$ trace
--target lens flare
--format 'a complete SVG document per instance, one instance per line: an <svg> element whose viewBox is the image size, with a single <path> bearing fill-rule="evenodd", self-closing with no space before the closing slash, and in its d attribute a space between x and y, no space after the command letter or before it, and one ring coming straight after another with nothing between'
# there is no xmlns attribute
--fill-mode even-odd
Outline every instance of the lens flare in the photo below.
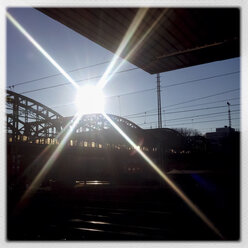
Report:
<svg viewBox="0 0 248 248"><path fill-rule="evenodd" d="M64 136L59 144L56 149L47 161L39 173L35 178L22 197L19 203L17 208L21 207L22 203L29 198L35 193L37 188L41 183L44 178L47 174L58 157L62 151L71 134L77 125L81 118L81 115L76 115L73 120L69 123L67 125L59 136L63 136L64 133Z"/></svg>
<svg viewBox="0 0 248 248"><path fill-rule="evenodd" d="M149 36L156 27L156 26L168 10L169 9L164 9L161 13L147 30L139 39L138 41L125 57L123 61L117 66L116 66L114 70L112 70L116 63L115 57L99 82L99 86L103 89L106 85L125 62L125 60L129 59L136 51ZM141 8L137 13L128 30L123 38L121 43L118 48L116 53L119 57L121 54L128 44L128 43L133 36L138 27L142 21L148 10L147 8Z"/></svg>
<svg viewBox="0 0 248 248"><path fill-rule="evenodd" d="M77 112L82 115L85 114L101 113L104 111L104 107L105 103L104 95L101 89L98 87L90 85L86 85L78 89L76 99Z"/></svg>
<svg viewBox="0 0 248 248"><path fill-rule="evenodd" d="M58 71L75 87L77 88L79 87L78 85L62 67L51 57L37 41L24 29L12 15L7 12L6 11L6 15L10 22L26 37L41 53L51 62L53 66L55 66Z"/></svg>
<svg viewBox="0 0 248 248"><path fill-rule="evenodd" d="M35 189L40 183L49 170L50 168L61 152L69 137L71 133L72 132L82 116L79 113L75 118L71 127L71 123L69 123L59 135L60 136L61 136L65 133L64 137L56 149L43 167L42 169L33 181L29 188L27 189L22 198L20 202L21 203L31 195L35 192ZM48 59L51 64L77 89L79 88L78 84L71 78L69 74L65 72L63 68L53 59L37 41L28 33L12 15L7 12L6 11L6 15L9 21L39 50L47 60ZM47 149L46 151L43 153L46 153Z"/></svg>
<svg viewBox="0 0 248 248"><path fill-rule="evenodd" d="M102 113L105 117L111 124L123 137L140 155L163 179L184 201L211 229L223 239L223 237L219 231L207 217L201 211L182 191L172 180L168 178L152 160L118 127L118 125L114 122L102 111ZM134 33L143 19L148 9L140 9L136 15L126 34L117 50L116 54L98 84L99 88L103 88L115 73L122 65L124 62L120 63L118 67L117 66L113 72L112 70L116 63L119 55L121 54L128 44ZM71 133L74 129L81 118L81 114L78 114L73 122L72 127L68 126L66 133L64 137L58 146L55 151L48 160L32 183L23 196L20 202L24 201L29 196L34 193L35 189L40 183L51 167L54 162L58 157L69 138ZM31 35L7 12L6 15L9 20L52 64L57 68L59 72L63 74L74 87L79 88L78 84L67 74L61 66L51 57ZM150 27L128 54L124 59L128 59L149 35L163 16L164 12L163 12ZM111 73L111 77L109 76Z"/></svg>
<svg viewBox="0 0 248 248"><path fill-rule="evenodd" d="M140 9L139 9L131 23L116 52L115 53L114 57L104 74L101 79L100 79L98 84L100 88L104 88L105 86L115 73L117 70L116 68L114 71L113 73L112 70L116 64L119 57L124 50L127 46L130 40L133 36L135 32L139 26L142 21L148 10L148 8L142 8ZM121 66L123 63L122 61ZM120 68L120 66L117 67Z"/></svg>
<svg viewBox="0 0 248 248"><path fill-rule="evenodd" d="M159 175L179 196L202 220L205 223L220 237L224 240L224 238L220 232L214 225L205 215L185 194L183 192L163 171L139 148L139 146L134 143L119 127L106 113L102 113L104 116L110 123L121 135L137 152Z"/></svg>

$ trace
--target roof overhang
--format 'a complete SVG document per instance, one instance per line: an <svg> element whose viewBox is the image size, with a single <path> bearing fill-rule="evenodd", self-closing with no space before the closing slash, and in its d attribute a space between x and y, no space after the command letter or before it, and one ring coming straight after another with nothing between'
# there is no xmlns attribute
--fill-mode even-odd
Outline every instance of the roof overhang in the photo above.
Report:
<svg viewBox="0 0 248 248"><path fill-rule="evenodd" d="M125 59L138 67L151 74L164 72L201 64L232 58L240 56L240 12L238 8L151 8L147 9L129 8L38 8L38 10L58 21L103 47Z"/></svg>

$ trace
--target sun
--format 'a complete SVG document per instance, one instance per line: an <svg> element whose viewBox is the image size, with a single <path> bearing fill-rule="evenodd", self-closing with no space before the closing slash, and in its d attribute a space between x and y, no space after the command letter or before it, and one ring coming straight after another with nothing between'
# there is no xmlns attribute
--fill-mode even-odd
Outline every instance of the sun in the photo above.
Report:
<svg viewBox="0 0 248 248"><path fill-rule="evenodd" d="M81 115L88 114L99 113L103 113L104 109L105 99L104 95L101 89L98 87L91 85L86 85L84 86L79 88L77 92L76 99L77 112Z"/></svg>

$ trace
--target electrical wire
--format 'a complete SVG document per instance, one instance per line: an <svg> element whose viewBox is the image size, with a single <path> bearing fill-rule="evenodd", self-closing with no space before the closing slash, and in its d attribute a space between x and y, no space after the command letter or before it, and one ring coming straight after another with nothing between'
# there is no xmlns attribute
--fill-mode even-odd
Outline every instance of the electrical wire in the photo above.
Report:
<svg viewBox="0 0 248 248"><path fill-rule="evenodd" d="M240 97L235 97L237 98L230 98L216 101L212 102L197 104L187 106L183 106L174 108L173 106L169 107L165 107L161 109L171 108L170 109L170 110L173 109L173 110L175 109L179 109L192 107L206 105L217 103L221 102L225 102L233 100L237 100L239 99L240 101Z"/></svg>
<svg viewBox="0 0 248 248"><path fill-rule="evenodd" d="M203 108L191 109L189 110L175 111L163 113L163 114L167 114L165 115L169 114L182 113L195 111L206 110L220 108L228 107L225 105L221 105L223 106L218 106ZM134 116L130 116L128 117L132 119L137 118L152 116L156 116L158 114L156 113L154 114L144 115ZM240 106L240 104L234 104L231 106ZM125 118L128 116L124 116Z"/></svg>
<svg viewBox="0 0 248 248"><path fill-rule="evenodd" d="M22 85L27 84L38 81L54 77L62 75L62 73L59 73L55 74L47 76L34 79L25 81L18 83L13 84L7 87L10 88L14 88L14 87ZM68 73L75 72L81 70L90 68L101 65L106 64L112 62L110 61L105 61L100 63L87 66L78 68L68 71L66 72Z"/></svg>
<svg viewBox="0 0 248 248"><path fill-rule="evenodd" d="M208 103L204 103L195 105L186 106L184 107L174 108L172 109L177 109L190 107L204 105L220 102L227 101L235 100L241 98L227 98L229 99L225 99L213 102ZM156 88L150 88L152 89L148 89L141 91L136 91L120 95L116 95L104 97L107 99L108 99L120 96L132 94L137 94L141 92L145 92L153 90L156 90ZM70 102L70 103L55 105L50 108L58 108L70 105L75 104L75 102ZM137 114L141 114L146 113L153 112L157 111L157 107L156 109L153 109L142 112L137 113ZM175 105L169 105L171 106L163 107L162 110L165 109L173 107ZM124 117L128 117L134 115L137 115L135 114L129 114L131 115L127 115ZM225 94L227 92L223 92L222 95L223 93ZM240 89L236 89L234 91L238 90ZM209 97L213 95L208 96ZM230 92L229 90L228 93Z"/></svg>
<svg viewBox="0 0 248 248"><path fill-rule="evenodd" d="M220 121L225 121L229 119L220 119L218 120L202 121L198 122L194 122L194 124L205 123ZM183 123L169 124L175 126L175 125L179 126L177 125L186 125L190 124L191 126L192 122L187 122L189 123ZM141 126L145 124L149 124L158 123L154 121L155 122L144 123L138 124L136 125ZM239 117L235 118L232 118L232 120L236 120L241 118Z"/></svg>
<svg viewBox="0 0 248 248"><path fill-rule="evenodd" d="M226 111L221 111L223 112L219 112L204 114L191 116L185 117L176 118L167 120L165 120L166 122L170 121L168 122L172 121L186 119L193 119L191 118L195 119L198 118L196 119L208 118L212 115L216 115L212 117L214 117L224 114L226 114ZM230 113L236 112L240 112L240 110L234 110L229 112L232 112Z"/></svg>
<svg viewBox="0 0 248 248"><path fill-rule="evenodd" d="M191 80L179 83L170 84L165 86L160 87L162 88L167 88L176 86L190 83L198 82L211 79L219 77L223 77L224 76L236 74L240 72L241 71L236 71L234 72L227 73L221 74L220 74L213 76L203 78Z"/></svg>
<svg viewBox="0 0 248 248"><path fill-rule="evenodd" d="M220 95L225 94L236 91L240 90L240 88L235 88L237 89L234 89L226 91L221 92L214 94L209 95L197 98L196 98L189 100L173 104L167 106L162 108L163 109L168 108L174 106L172 107L179 105L187 103L196 101L209 98L212 97ZM152 109L136 113L130 114L123 117L129 117L135 115L142 114L149 112L155 112L153 111L158 109L156 108L157 109Z"/></svg>
<svg viewBox="0 0 248 248"><path fill-rule="evenodd" d="M160 109L164 111L166 109L170 108L170 110L173 109L173 110L178 109L182 109L192 107L198 106L207 105L220 102L224 102L234 100L241 99L238 97L234 98L230 98L217 101L204 103L200 104L191 105L187 106L177 107L176 108L172 106L168 107L164 107ZM143 112L139 113L141 114L144 113L148 113L157 112L157 108L155 109Z"/></svg>
<svg viewBox="0 0 248 248"><path fill-rule="evenodd" d="M206 121L194 122L194 124L207 123L211 122L224 121L228 121L228 119L222 119L218 120L212 120ZM181 125L185 125L192 124L192 122L187 122L189 123L185 123L173 124L173 126L178 125L176 126ZM232 120L236 120L241 118L232 118Z"/></svg>
<svg viewBox="0 0 248 248"><path fill-rule="evenodd" d="M51 86L49 86L37 89L26 91L19 93L20 94L25 94L39 91L43 90L52 89L50 88L55 88L67 85L70 85L70 83L60 83L62 84L58 84ZM103 76L101 75L97 75L99 76L95 76L90 78L79 80L75 80L75 82L89 81L89 80L101 78ZM140 68L137 67L133 67L135 68L132 68L120 71L115 72L116 75L116 73L120 73L136 70Z"/></svg>
<svg viewBox="0 0 248 248"><path fill-rule="evenodd" d="M203 78L187 81L175 84L171 84L166 86L162 86L161 89L171 87L194 82L199 82L205 80L211 79L224 76L235 74L240 72L241 71L237 71L235 72L227 73L223 74L219 74L214 76ZM19 94L25 94L42 90L44 90L59 87L64 86L70 84L68 83L60 83L62 84L58 84L51 86L41 88L23 92ZM23 84L28 83L50 77L57 75L61 75L60 74L56 74L50 76L24 82L14 85L8 87L10 87ZM76 82L87 81L94 79L100 78L103 76L101 75L97 76L95 76L90 78L81 80L77 80ZM140 69L137 67L133 68L131 68L126 70L115 72L118 73L126 72L130 71ZM123 96L130 95L133 93L128 93L124 94L118 95L118 97ZM93 65L92 66L95 66L101 64L100 62L99 64ZM78 70L81 69L79 68L72 71ZM155 88L151 89L148 89L150 90L157 89ZM140 92L144 92L142 89ZM102 63L106 63L108 62L104 62ZM87 66L90 67L92 67L91 66ZM144 90L147 91L149 91L148 90Z"/></svg>

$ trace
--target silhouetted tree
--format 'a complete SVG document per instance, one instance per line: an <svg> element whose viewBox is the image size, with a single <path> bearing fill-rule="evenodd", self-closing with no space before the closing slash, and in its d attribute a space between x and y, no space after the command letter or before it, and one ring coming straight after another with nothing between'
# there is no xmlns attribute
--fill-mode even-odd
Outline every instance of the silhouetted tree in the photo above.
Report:
<svg viewBox="0 0 248 248"><path fill-rule="evenodd" d="M187 137L194 136L202 136L201 132L196 129L188 128L176 128L173 130L175 130L181 134L183 136L187 138Z"/></svg>

